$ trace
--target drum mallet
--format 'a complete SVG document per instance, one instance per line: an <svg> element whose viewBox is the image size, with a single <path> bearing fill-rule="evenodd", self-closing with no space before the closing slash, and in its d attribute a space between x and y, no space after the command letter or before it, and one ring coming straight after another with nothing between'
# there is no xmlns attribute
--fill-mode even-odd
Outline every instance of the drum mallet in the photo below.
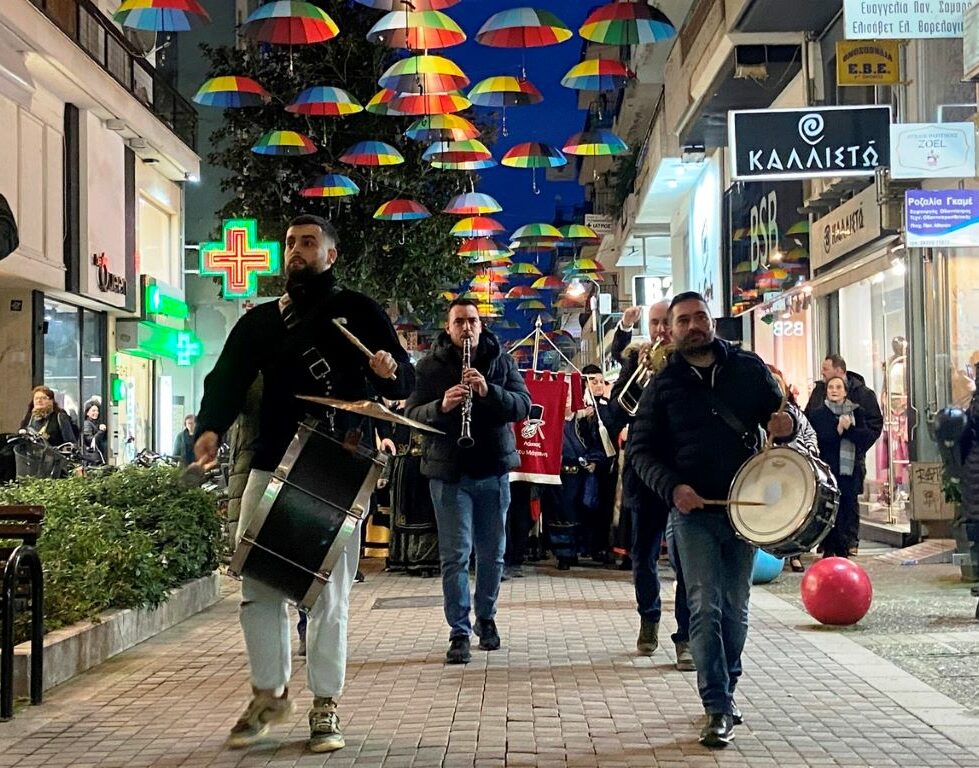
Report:
<svg viewBox="0 0 979 768"><path fill-rule="evenodd" d="M333 323L348 340L369 358L373 357L374 353L365 345L346 327L347 319L342 317L332 319ZM397 379L396 373L392 373L387 377L393 380Z"/></svg>

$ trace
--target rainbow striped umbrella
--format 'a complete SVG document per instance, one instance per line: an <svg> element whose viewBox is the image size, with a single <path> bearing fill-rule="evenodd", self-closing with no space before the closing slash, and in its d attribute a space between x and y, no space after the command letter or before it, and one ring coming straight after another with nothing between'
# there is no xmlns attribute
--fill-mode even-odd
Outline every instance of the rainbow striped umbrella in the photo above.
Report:
<svg viewBox="0 0 979 768"><path fill-rule="evenodd" d="M481 134L478 128L468 120L455 114L444 114L442 115L430 115L424 116L413 122L405 132L406 136L414 140L426 142L439 141L459 141L476 138Z"/></svg>
<svg viewBox="0 0 979 768"><path fill-rule="evenodd" d="M274 130L266 133L250 148L253 153L270 156L290 156L305 155L314 153L318 150L310 138L303 134L289 130Z"/></svg>
<svg viewBox="0 0 979 768"><path fill-rule="evenodd" d="M192 28L210 20L208 13L196 0L124 0L113 16L113 20L125 27L136 29L167 33L188 31Z"/></svg>
<svg viewBox="0 0 979 768"><path fill-rule="evenodd" d="M523 240L513 240L509 243L509 247L515 251L527 253L537 253L556 250L558 246L558 241L546 238L527 238Z"/></svg>
<svg viewBox="0 0 979 768"><path fill-rule="evenodd" d="M515 262L508 267L510 274L525 275L530 275L541 276L542 274L541 270L536 265L526 262Z"/></svg>
<svg viewBox="0 0 979 768"><path fill-rule="evenodd" d="M455 163L491 159L492 155L489 149L478 139L472 139L461 141L442 141L433 143L422 155L422 160L438 160L444 162Z"/></svg>
<svg viewBox="0 0 979 768"><path fill-rule="evenodd" d="M565 153L578 156L612 156L626 154L630 151L628 145L618 136L610 130L604 129L599 129L576 133L568 139L563 149Z"/></svg>
<svg viewBox="0 0 979 768"><path fill-rule="evenodd" d="M386 221L412 221L427 218L432 215L423 204L413 200L397 198L383 203L376 211L373 216L374 219Z"/></svg>
<svg viewBox="0 0 979 768"><path fill-rule="evenodd" d="M272 100L270 94L256 81L248 77L240 76L220 76L209 79L202 84L194 96L193 101L204 106L224 108L237 108L261 106Z"/></svg>
<svg viewBox="0 0 979 768"><path fill-rule="evenodd" d="M474 261L484 262L493 261L510 256L513 252L490 237L477 237L465 241L457 251L458 255L469 257Z"/></svg>
<svg viewBox="0 0 979 768"><path fill-rule="evenodd" d="M457 91L469 85L469 79L456 63L441 56L425 54L410 57L399 61L390 66L378 80L380 86L394 90L400 93L418 93L441 94Z"/></svg>
<svg viewBox="0 0 979 768"><path fill-rule="evenodd" d="M556 289L563 289L565 284L561 279L553 275L548 275L539 278L532 283L531 287L538 290L545 289L553 290Z"/></svg>
<svg viewBox="0 0 979 768"><path fill-rule="evenodd" d="M547 309L547 305L539 299L527 299L529 300L524 300L519 303L516 308L519 310L543 310Z"/></svg>
<svg viewBox="0 0 979 768"><path fill-rule="evenodd" d="M406 114L392 106L392 101L399 95L395 91L385 88L376 93L370 100L365 108L367 112L382 116L403 116Z"/></svg>
<svg viewBox="0 0 979 768"><path fill-rule="evenodd" d="M676 34L676 28L670 20L662 11L643 2L612 2L598 8L591 12L579 30L579 34L585 39L596 43L619 46L655 43L673 38Z"/></svg>
<svg viewBox="0 0 979 768"><path fill-rule="evenodd" d="M477 33L476 38L479 43L492 47L521 48L541 47L562 43L572 37L572 32L557 16L546 10L523 7L506 10L496 13L487 20Z"/></svg>
<svg viewBox="0 0 979 768"><path fill-rule="evenodd" d="M451 228L450 234L456 237L467 238L492 237L505 231L504 225L489 217L483 216L474 216L461 219Z"/></svg>
<svg viewBox="0 0 979 768"><path fill-rule="evenodd" d="M417 11L442 10L457 4L461 0L355 0L360 4L376 10L395 11Z"/></svg>
<svg viewBox="0 0 979 768"><path fill-rule="evenodd" d="M524 285L514 287L509 290L506 295L506 298L511 300L516 299L528 300L531 299L539 299L540 295L537 290L536 290L530 286Z"/></svg>
<svg viewBox="0 0 979 768"><path fill-rule="evenodd" d="M601 243L603 238L598 235L592 228L581 224L574 223L563 226L559 228L563 238L563 241L568 242L575 246L588 245L596 245Z"/></svg>
<svg viewBox="0 0 979 768"><path fill-rule="evenodd" d="M485 79L476 84L470 91L468 96L473 105L485 107L505 107L533 105L539 103L543 100L542 94L528 79L511 76L494 76Z"/></svg>
<svg viewBox="0 0 979 768"><path fill-rule="evenodd" d="M467 36L454 20L437 10L403 12L399 10L390 12L380 19L368 32L366 36L369 42L381 43L391 48L406 48L414 50L432 50L450 47L463 43Z"/></svg>
<svg viewBox="0 0 979 768"><path fill-rule="evenodd" d="M536 181L536 173L538 168L548 168L559 167L567 164L567 160L560 150L549 145L537 142L527 142L516 145L507 151L501 160L502 165L517 168L532 168L532 188L535 194L541 194Z"/></svg>
<svg viewBox="0 0 979 768"><path fill-rule="evenodd" d="M349 93L342 89L330 86L313 86L303 90L286 109L289 112L314 116L345 116L363 111L363 106Z"/></svg>
<svg viewBox="0 0 979 768"><path fill-rule="evenodd" d="M577 64L570 69L561 80L561 84L566 87L577 90L594 91L613 91L624 86L634 75L624 63L614 59L588 59Z"/></svg>
<svg viewBox="0 0 979 768"><path fill-rule="evenodd" d="M287 45L310 44L328 41L336 36L339 30L336 24L328 14L316 5L300 0L276 0L260 6L248 16L240 29L245 36L264 42Z"/></svg>
<svg viewBox="0 0 979 768"><path fill-rule="evenodd" d="M471 102L464 96L457 92L441 94L398 94L389 101L390 107L406 115L422 115L449 114L463 111L471 106Z"/></svg>
<svg viewBox="0 0 979 768"><path fill-rule="evenodd" d="M335 198L351 196L358 194L360 190L356 183L348 177L342 174L327 174L317 178L311 185L301 190L301 195L305 197L318 197Z"/></svg>
<svg viewBox="0 0 979 768"><path fill-rule="evenodd" d="M433 168L441 170L458 171L463 171L467 172L487 169L499 165L495 159L489 159L460 162L448 162L437 160L432 160L430 164Z"/></svg>
<svg viewBox="0 0 979 768"><path fill-rule="evenodd" d="M404 158L397 149L384 142L371 140L359 142L345 151L340 157L340 161L349 165L375 167L397 165L405 162Z"/></svg>
<svg viewBox="0 0 979 768"><path fill-rule="evenodd" d="M468 216L489 214L499 212L503 210L502 206L489 194L472 192L458 195L452 198L442 212L449 214Z"/></svg>
<svg viewBox="0 0 979 768"><path fill-rule="evenodd" d="M549 239L555 241L561 240L563 236L559 229L550 224L544 223L532 223L519 227L513 234L513 239L522 241L535 238L540 239Z"/></svg>

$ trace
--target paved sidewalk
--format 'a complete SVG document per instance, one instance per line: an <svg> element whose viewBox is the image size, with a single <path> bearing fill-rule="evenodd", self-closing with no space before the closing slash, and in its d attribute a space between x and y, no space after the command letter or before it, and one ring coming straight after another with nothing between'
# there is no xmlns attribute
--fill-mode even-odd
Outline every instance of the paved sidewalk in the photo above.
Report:
<svg viewBox="0 0 979 768"><path fill-rule="evenodd" d="M979 717L837 632L818 628L794 606L762 589L755 589L745 674L738 697L746 719L730 749L710 752L696 743L702 715L693 674L674 671L671 646L646 659L633 653L637 620L627 573L577 569L568 574L544 566L503 585L499 624L505 648L492 654L474 650L473 663L463 667L442 664L448 636L441 614L438 580L368 572L368 583L355 586L351 610L349 672L341 710L348 747L332 755L313 755L303 749L307 732L303 715L274 731L269 742L245 751L227 751L222 742L248 697L245 656L237 624L237 602L232 585L220 604L47 694L44 706L21 709L13 721L0 725L0 766L130 767L333 766L479 766L570 766L612 768L623 766L819 766L872 767L979 766ZM292 688L302 712L311 704L300 662ZM667 641L673 618L668 616L660 633Z"/></svg>

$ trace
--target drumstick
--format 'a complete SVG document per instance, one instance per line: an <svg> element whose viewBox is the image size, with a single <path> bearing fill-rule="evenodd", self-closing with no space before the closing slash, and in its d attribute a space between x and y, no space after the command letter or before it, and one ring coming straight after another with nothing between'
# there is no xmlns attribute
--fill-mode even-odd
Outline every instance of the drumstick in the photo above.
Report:
<svg viewBox="0 0 979 768"><path fill-rule="evenodd" d="M369 358L373 358L374 353L365 345L350 331L346 327L347 319L342 317L331 319L335 325L348 340ZM396 373L392 373L387 377L393 380L397 379Z"/></svg>
<svg viewBox="0 0 979 768"><path fill-rule="evenodd" d="M725 506L729 505L752 506L767 506L766 502L758 501L747 501L735 499L719 500L704 499L703 502L706 505L718 505Z"/></svg>

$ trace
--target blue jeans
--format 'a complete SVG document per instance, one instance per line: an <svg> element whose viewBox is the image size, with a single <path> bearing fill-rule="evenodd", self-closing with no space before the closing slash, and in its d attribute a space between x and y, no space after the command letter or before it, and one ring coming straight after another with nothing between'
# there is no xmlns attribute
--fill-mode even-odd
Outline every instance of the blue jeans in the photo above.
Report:
<svg viewBox="0 0 979 768"><path fill-rule="evenodd" d="M697 667L699 692L707 714L732 713L734 691L742 671L741 656L747 636L750 588L755 548L737 537L725 514L711 511L696 510L686 515L675 510L671 513L674 537L685 580L690 616L690 649Z"/></svg>
<svg viewBox="0 0 979 768"><path fill-rule="evenodd" d="M495 618L497 601L504 564L506 515L510 500L509 476L476 479L464 476L455 484L434 479L430 480L430 490L437 522L442 576L444 611L450 630L450 638L470 635L472 627L470 617L469 565L471 553L475 547L476 561L475 614L477 619L487 620Z"/></svg>
<svg viewBox="0 0 979 768"><path fill-rule="evenodd" d="M677 625L677 632L670 636L674 643L689 642L690 636L690 611L687 599L687 592L675 539L673 527L673 516L671 515L667 524L666 533L667 550L670 563L675 573L675 600L674 613Z"/></svg>
<svg viewBox="0 0 979 768"><path fill-rule="evenodd" d="M632 508L633 535L631 553L634 585L638 612L642 619L659 623L662 609L660 594L660 583L658 571L658 562L663 534L663 529L659 518L651 514L649 509L645 509L636 503Z"/></svg>

